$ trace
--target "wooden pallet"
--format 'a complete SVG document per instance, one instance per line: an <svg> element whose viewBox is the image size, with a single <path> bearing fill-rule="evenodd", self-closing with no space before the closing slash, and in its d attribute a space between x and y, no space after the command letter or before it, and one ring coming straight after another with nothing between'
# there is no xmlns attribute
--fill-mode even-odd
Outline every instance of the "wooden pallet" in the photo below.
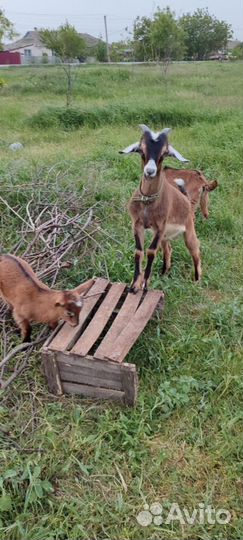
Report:
<svg viewBox="0 0 243 540"><path fill-rule="evenodd" d="M135 295L129 292L127 286L123 283L111 283L105 279L99 277L88 292L81 312L78 326L72 327L65 323L61 323L44 344L42 351L42 358L50 392L59 395L64 393L77 394L94 398L106 398L119 400L128 405L134 405L136 398L138 382L136 365L123 362L126 356L157 309L162 311L164 295L162 291L152 290L145 292L140 291Z"/></svg>

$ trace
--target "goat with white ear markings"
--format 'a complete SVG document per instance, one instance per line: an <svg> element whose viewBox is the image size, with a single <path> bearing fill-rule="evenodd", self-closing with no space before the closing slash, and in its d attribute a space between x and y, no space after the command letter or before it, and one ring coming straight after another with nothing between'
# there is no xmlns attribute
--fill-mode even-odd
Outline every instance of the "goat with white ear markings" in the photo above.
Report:
<svg viewBox="0 0 243 540"><path fill-rule="evenodd" d="M147 126L141 123L140 127L143 133L139 144L131 145L125 149L124 153L128 154L135 151L140 154L142 161L143 173L139 188L134 193L129 203L128 208L132 219L136 250L135 255L135 268L131 291L136 292L141 288L147 289L154 259L159 248L163 249L164 257L163 273L168 272L171 265L171 249L168 241L183 232L186 245L193 259L195 270L195 279L199 280L201 276L201 267L199 243L195 230L193 214L189 199L174 186L167 182L163 166L163 160L168 156L172 156L183 162L188 161L174 148L168 142L168 134L171 128L166 128L156 133ZM144 229L153 229L154 236L147 252L147 264L143 274L142 268L142 262L144 255Z"/></svg>
<svg viewBox="0 0 243 540"><path fill-rule="evenodd" d="M82 295L94 284L95 280L91 279L72 290L53 290L39 280L29 264L25 260L10 254L0 255L0 296L12 309L14 319L21 331L22 341L30 341L31 333L31 322L37 322L47 324L54 329L61 319L67 322L72 326L77 326L79 322L79 316L83 303Z"/></svg>

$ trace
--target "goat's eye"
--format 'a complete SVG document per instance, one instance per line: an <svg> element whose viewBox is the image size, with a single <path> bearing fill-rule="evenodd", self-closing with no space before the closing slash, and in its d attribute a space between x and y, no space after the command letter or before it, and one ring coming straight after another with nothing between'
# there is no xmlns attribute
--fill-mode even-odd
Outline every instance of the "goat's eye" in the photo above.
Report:
<svg viewBox="0 0 243 540"><path fill-rule="evenodd" d="M74 313L70 311L67 311L67 315L71 317L71 318L74 317Z"/></svg>

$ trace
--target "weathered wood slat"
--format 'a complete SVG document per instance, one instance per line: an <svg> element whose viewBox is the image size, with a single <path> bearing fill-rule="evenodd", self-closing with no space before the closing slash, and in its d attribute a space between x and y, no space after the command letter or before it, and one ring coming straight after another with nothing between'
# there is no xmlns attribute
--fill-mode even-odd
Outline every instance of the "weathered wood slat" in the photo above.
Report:
<svg viewBox="0 0 243 540"><path fill-rule="evenodd" d="M96 341L102 332L109 319L119 300L126 286L125 284L119 283L114 283L111 287L103 301L88 326L80 337L76 342L71 351L81 355L81 356L85 356L89 351Z"/></svg>
<svg viewBox="0 0 243 540"><path fill-rule="evenodd" d="M114 348L114 344L117 338L122 331L124 327L133 316L135 312L142 297L143 292L140 291L135 295L129 292L110 329L109 330L94 354L94 358L107 359Z"/></svg>
<svg viewBox="0 0 243 540"><path fill-rule="evenodd" d="M121 380L121 370L108 370L103 369L103 365L100 366L94 365L93 358L88 361L88 366L81 365L75 365L61 361L57 360L57 364L61 375L61 378L64 379L64 374L71 372L73 376L81 374L90 378L95 377L111 381L120 382ZM107 362L105 362L106 368L107 366Z"/></svg>
<svg viewBox="0 0 243 540"><path fill-rule="evenodd" d="M93 369L99 373L99 376L106 377L113 376L113 374L121 374L121 364L114 362L105 362L99 359L96 359L89 355L85 357L81 357L73 353L58 351L52 353L54 354L59 366L64 363L68 366L73 366L79 368L80 370L88 368L91 368L91 363ZM122 366L128 366L128 369L132 369L136 366L133 364L122 363Z"/></svg>
<svg viewBox="0 0 243 540"><path fill-rule="evenodd" d="M102 399L109 399L122 401L124 404L124 392L117 390L108 389L91 386L87 385L71 383L72 382L63 382L63 391L72 394L77 394L82 395L89 398Z"/></svg>
<svg viewBox="0 0 243 540"><path fill-rule="evenodd" d="M64 324L59 332L55 335L53 339L49 344L49 348L52 350L65 350L75 342L78 338L81 332L82 326L86 320L94 306L99 301L100 297L99 295L97 296L92 296L84 300L84 304L82 309L80 313L79 324L77 327L72 327L67 323ZM99 293L103 293L107 287L109 282L103 278L98 278L92 287L89 291L88 296Z"/></svg>
<svg viewBox="0 0 243 540"><path fill-rule="evenodd" d="M56 335L60 330L61 328L65 323L64 321L59 321L59 322L55 329L51 331L43 345L43 349L44 348L48 347L50 343Z"/></svg>
<svg viewBox="0 0 243 540"><path fill-rule="evenodd" d="M118 390L123 391L122 373L121 372L118 380L111 378L103 378L96 376L95 371L90 370L89 374L83 372L83 370L79 370L79 372L70 370L71 369L66 369L60 368L60 375L62 382L69 382L85 384L86 385Z"/></svg>
<svg viewBox="0 0 243 540"><path fill-rule="evenodd" d="M113 344L112 351L110 350L108 354L108 359L118 362L122 362L122 361L143 330L147 323L151 317L158 303L163 295L160 291L149 291L145 296L141 304L134 315L123 329L122 331Z"/></svg>
<svg viewBox="0 0 243 540"><path fill-rule="evenodd" d="M44 350L46 351L42 353L42 358L44 371L48 382L48 387L50 392L56 395L61 395L63 394L63 390L62 385L60 378L59 371L55 357L55 355L50 351Z"/></svg>
<svg viewBox="0 0 243 540"><path fill-rule="evenodd" d="M127 369L126 366L122 365L122 386L124 393L124 398L125 404L133 407L136 401L138 388L138 377L135 366L134 365L134 369Z"/></svg>

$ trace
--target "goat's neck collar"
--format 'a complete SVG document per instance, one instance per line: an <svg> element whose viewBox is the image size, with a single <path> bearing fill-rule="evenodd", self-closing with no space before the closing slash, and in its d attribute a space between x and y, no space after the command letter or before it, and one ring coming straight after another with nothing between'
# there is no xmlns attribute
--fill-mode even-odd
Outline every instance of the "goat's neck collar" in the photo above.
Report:
<svg viewBox="0 0 243 540"><path fill-rule="evenodd" d="M135 200L142 202L146 204L147 203L153 202L155 200L160 197L160 195L163 185L163 176L160 170L159 174L157 174L155 178L151 180L148 180L143 177L140 183L139 190L139 195L132 198Z"/></svg>

